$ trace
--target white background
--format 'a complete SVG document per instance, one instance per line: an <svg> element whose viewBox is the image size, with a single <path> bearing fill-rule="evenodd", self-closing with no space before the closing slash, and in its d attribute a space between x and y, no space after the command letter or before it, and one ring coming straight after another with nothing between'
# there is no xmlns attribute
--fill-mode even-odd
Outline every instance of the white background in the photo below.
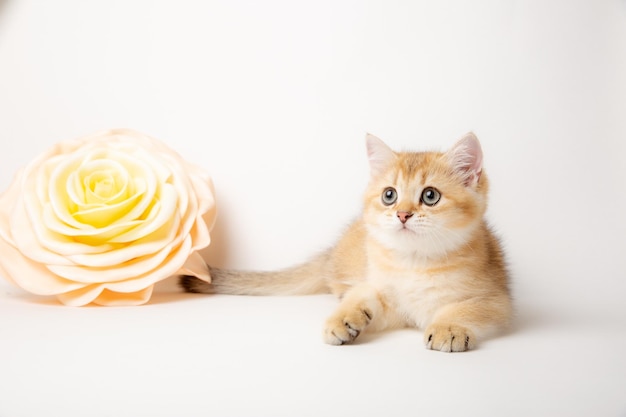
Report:
<svg viewBox="0 0 626 417"><path fill-rule="evenodd" d="M626 415L626 238L626 4L623 0L501 1L157 1L0 0L0 189L5 190L17 169L56 142L115 127L133 128L160 139L209 172L215 183L220 215L206 256L214 265L250 269L272 269L291 265L332 244L343 228L360 212L360 197L368 178L364 134L371 131L397 150L445 149L469 129L480 137L492 186L489 218L503 239L510 263L520 320L512 333L485 343L473 354L445 355L423 350L420 332L406 330L374 337L368 343L334 349L322 345L318 330L336 302L329 296L299 298L199 297L160 294L151 305L132 309L70 309L31 297L0 282L0 415L331 415L414 415L420 410L435 415Z"/></svg>

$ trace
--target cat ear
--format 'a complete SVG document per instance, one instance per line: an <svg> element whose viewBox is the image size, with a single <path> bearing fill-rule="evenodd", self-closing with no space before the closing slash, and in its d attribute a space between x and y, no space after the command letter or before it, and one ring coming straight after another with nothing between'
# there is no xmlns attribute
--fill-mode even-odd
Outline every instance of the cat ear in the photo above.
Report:
<svg viewBox="0 0 626 417"><path fill-rule="evenodd" d="M459 174L467 186L475 186L479 181L482 170L483 153L477 137L471 132L465 135L446 153L455 172Z"/></svg>
<svg viewBox="0 0 626 417"><path fill-rule="evenodd" d="M395 161L397 157L394 151L385 144L382 140L375 136L368 133L366 136L366 143L369 162L372 176L378 175L386 168Z"/></svg>

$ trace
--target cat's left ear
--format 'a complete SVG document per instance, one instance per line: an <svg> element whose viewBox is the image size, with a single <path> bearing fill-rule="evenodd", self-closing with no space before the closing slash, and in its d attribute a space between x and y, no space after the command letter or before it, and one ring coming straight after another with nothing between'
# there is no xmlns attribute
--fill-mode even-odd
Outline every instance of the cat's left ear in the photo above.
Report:
<svg viewBox="0 0 626 417"><path fill-rule="evenodd" d="M483 153L478 139L473 132L469 132L462 137L446 154L455 172L459 174L463 180L466 186L475 186L479 181L482 171Z"/></svg>
<svg viewBox="0 0 626 417"><path fill-rule="evenodd" d="M375 136L368 133L366 136L366 142L368 157L370 165L371 175L374 176L379 175L397 159L397 156L394 151L385 144L382 140Z"/></svg>

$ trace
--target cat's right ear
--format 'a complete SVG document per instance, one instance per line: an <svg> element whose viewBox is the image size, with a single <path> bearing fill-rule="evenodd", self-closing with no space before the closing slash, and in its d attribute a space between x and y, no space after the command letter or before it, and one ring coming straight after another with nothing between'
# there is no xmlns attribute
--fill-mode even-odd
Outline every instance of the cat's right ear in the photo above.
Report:
<svg viewBox="0 0 626 417"><path fill-rule="evenodd" d="M375 136L368 133L366 136L366 143L371 175L375 176L380 174L396 160L397 156L394 151L385 144L382 140Z"/></svg>

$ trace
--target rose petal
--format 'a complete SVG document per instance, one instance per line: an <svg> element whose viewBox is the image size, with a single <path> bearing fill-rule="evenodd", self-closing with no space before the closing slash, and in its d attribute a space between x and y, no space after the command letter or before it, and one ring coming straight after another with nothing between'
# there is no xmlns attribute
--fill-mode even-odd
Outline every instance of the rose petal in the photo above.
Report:
<svg viewBox="0 0 626 417"><path fill-rule="evenodd" d="M24 202L22 198L17 197L13 209L11 218L6 226L9 231L12 238L12 242L21 253L32 261L40 263L44 265L53 264L72 264L67 258L47 249L41 245L34 227L40 225L40 221L37 217L29 219L27 211L24 206Z"/></svg>
<svg viewBox="0 0 626 417"><path fill-rule="evenodd" d="M191 275L210 283L211 279L209 268L204 260L198 252L193 252L189 257L185 263L180 270L180 274Z"/></svg>
<svg viewBox="0 0 626 417"><path fill-rule="evenodd" d="M159 199L154 203L159 205L152 209L148 219L127 232L111 239L110 242L115 243L123 243L137 240L152 233L163 225L167 220L173 216L176 210L178 192L169 184L163 184Z"/></svg>
<svg viewBox="0 0 626 417"><path fill-rule="evenodd" d="M207 174L199 168L186 162L175 152L157 140L130 130L120 129L97 133L87 138L61 142L39 156L19 172L7 191L0 198L0 272L16 284L31 292L39 294L56 294L61 302L71 305L99 304L106 305L133 305L145 303L150 297L154 283L181 272L189 273L210 281L208 268L196 250L210 244L209 228L216 219L212 185Z"/></svg>
<svg viewBox="0 0 626 417"><path fill-rule="evenodd" d="M69 279L75 279L80 282L95 282L91 276L96 272L103 273L98 270L87 272L73 260L69 254L62 255L49 249L40 243L46 239L45 227L41 227L41 223L37 221L37 216L32 220L26 217L26 211L23 207L22 200L17 199L13 217L8 227L12 230L15 242L20 251L36 262L48 265L51 270L63 277ZM150 228L156 227L157 223L165 220L176 221L171 225L176 226L177 219L171 219L172 208L168 207L166 211L161 212L159 220L151 220ZM108 266L114 265L119 273L117 279L124 279L133 273L125 272L126 268L112 261L116 255L114 253L109 260ZM157 242L153 248L155 249L154 259L149 260L150 265L159 263L166 257L167 253L161 253L155 248L160 247L164 249L162 242ZM142 248L135 248L131 246L125 247L130 252L127 260L133 259L134 255L139 255L139 252L131 253ZM114 279L115 272L109 272L101 281ZM144 258L138 258L134 263L133 269L137 267ZM169 246L175 246L178 242L172 241ZM34 230L33 226L40 227L40 231ZM87 256L86 252L78 255ZM101 253L101 256L106 256L106 253ZM67 271L77 271L71 274ZM144 232L150 230L145 227ZM177 227L173 227L175 233ZM150 270L155 266L149 266ZM156 214L155 219L160 215Z"/></svg>
<svg viewBox="0 0 626 417"><path fill-rule="evenodd" d="M153 284L136 292L125 293L121 292L116 292L106 289L104 285L92 285L79 290L71 291L57 295L57 299L62 303L69 306L84 306L92 303L105 306L123 306L140 305L146 303L150 298L153 291Z"/></svg>
<svg viewBox="0 0 626 417"><path fill-rule="evenodd" d="M80 152L67 160L58 163L50 175L47 200L51 203L54 214L59 219L59 223L79 230L99 228L105 225L100 223L108 221L111 226L124 223L138 219L152 203L159 181L154 172L158 172L158 176L163 176L161 167L157 167L156 162L153 167L138 158L131 158L125 154L119 153L114 156L123 161L130 177L138 180L131 180L135 186L133 200L134 204L131 209L116 219L109 217L101 220L96 224L91 224L90 221L97 221L99 217L85 218L75 218L76 210L80 213L79 208L72 205L69 200L70 194L66 191L67 183L71 182L70 177L80 166L81 158L97 156L86 152ZM72 198L81 198L74 193ZM99 215L107 214L100 211ZM62 233L65 231L56 230ZM122 205L122 209L127 207Z"/></svg>
<svg viewBox="0 0 626 417"><path fill-rule="evenodd" d="M40 295L51 295L70 290L81 288L83 284L64 279L54 274L43 265L37 262L34 262L24 256L12 245L3 238L0 238L1 267L4 276L9 277L12 282L29 292Z"/></svg>
<svg viewBox="0 0 626 417"><path fill-rule="evenodd" d="M198 217L192 228L189 232L189 234L194 243L192 250L195 251L202 249L206 247L210 244L211 240L209 232L209 227L205 221L203 217Z"/></svg>
<svg viewBox="0 0 626 417"><path fill-rule="evenodd" d="M190 252L191 242L191 238L186 238L181 245L177 245L175 241L171 243L158 252L120 264L115 264L108 267L90 267L79 265L48 265L49 270L64 278L74 281L86 283L106 282L118 285L125 282L130 282L146 273L152 276L155 269L163 271L160 277L162 279L174 274L184 263ZM167 267L170 262L179 262L173 267Z"/></svg>
<svg viewBox="0 0 626 417"><path fill-rule="evenodd" d="M32 218L39 218L43 221L41 227L45 227L58 234L72 237L84 243L92 245L98 245L109 241L114 237L124 233L149 219L130 221L123 223L118 222L105 227L97 228L92 226L82 225L81 228L75 228L64 223L56 216L50 202L42 207L36 207L32 206L29 210L33 213L40 213L31 215Z"/></svg>
<svg viewBox="0 0 626 417"><path fill-rule="evenodd" d="M93 303L104 306L129 306L142 305L149 301L153 291L154 286L151 285L139 291L130 293L116 292L105 289L93 302Z"/></svg>
<svg viewBox="0 0 626 417"><path fill-rule="evenodd" d="M89 267L109 267L112 265L120 265L135 259L139 259L144 256L149 256L158 252L171 243L175 241L175 237L178 231L180 221L177 217L173 217L158 230L149 235L137 240L131 245L127 246L121 245L104 253L85 253L67 254L68 258L76 264Z"/></svg>
<svg viewBox="0 0 626 417"><path fill-rule="evenodd" d="M69 291L63 293L57 294L57 299L62 303L68 306L75 306L75 307L87 305L97 298L102 292L104 288L103 284L95 284L91 285L88 285L78 289Z"/></svg>
<svg viewBox="0 0 626 417"><path fill-rule="evenodd" d="M122 201L128 198L134 193L128 172L122 164L114 160L102 160L92 161L88 164L82 164L78 171L69 174L65 188L69 202L78 206L85 204L114 204ZM107 185L107 191L105 196L102 185Z"/></svg>
<svg viewBox="0 0 626 417"><path fill-rule="evenodd" d="M147 286L169 277L176 275L189 256L190 252L191 242L187 236L179 247L173 249L165 260L156 268L152 270L146 271L142 274L126 280L106 283L106 288L118 292L135 292Z"/></svg>

